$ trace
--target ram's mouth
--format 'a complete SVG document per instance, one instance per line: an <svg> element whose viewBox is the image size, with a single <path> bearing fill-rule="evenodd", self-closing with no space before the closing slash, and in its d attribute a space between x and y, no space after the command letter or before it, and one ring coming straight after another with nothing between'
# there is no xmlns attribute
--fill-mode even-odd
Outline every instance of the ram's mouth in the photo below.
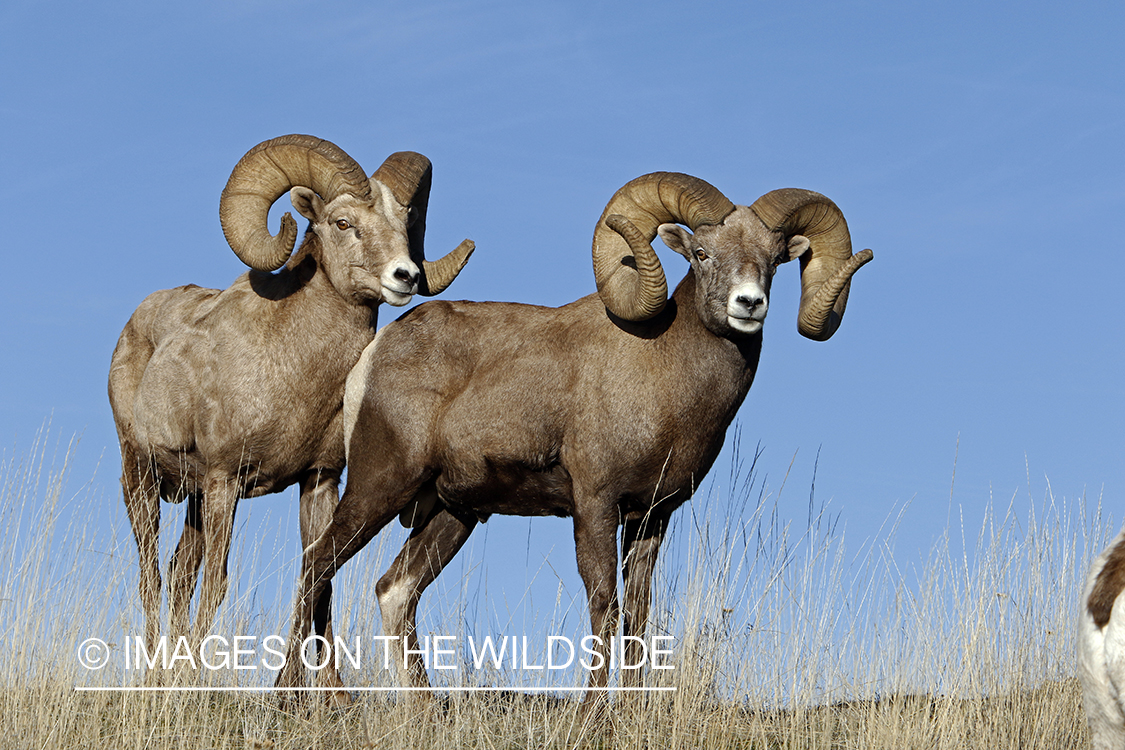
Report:
<svg viewBox="0 0 1125 750"><path fill-rule="evenodd" d="M762 329L768 310L767 304L764 297L754 304L747 304L741 301L741 297L731 299L726 308L727 320L732 329L744 334L756 334Z"/></svg>
<svg viewBox="0 0 1125 750"><path fill-rule="evenodd" d="M353 279L351 296L361 304L367 305L385 303L394 306L403 306L410 302L417 291L416 285L411 285L397 280L391 283L384 283L372 274L365 274L369 278L361 279Z"/></svg>
<svg viewBox="0 0 1125 750"><path fill-rule="evenodd" d="M408 285L404 284L396 285L391 285L383 284L382 289L382 295L383 301L392 306L402 306L408 304L412 299L417 290L417 285Z"/></svg>
<svg viewBox="0 0 1125 750"><path fill-rule="evenodd" d="M407 304L418 291L418 278L415 274L412 281L401 277L397 274L384 273L380 281L383 299L389 304L395 306L401 306Z"/></svg>
<svg viewBox="0 0 1125 750"><path fill-rule="evenodd" d="M753 317L738 317L728 314L727 318L729 326L740 333L751 334L755 334L762 330L764 320Z"/></svg>

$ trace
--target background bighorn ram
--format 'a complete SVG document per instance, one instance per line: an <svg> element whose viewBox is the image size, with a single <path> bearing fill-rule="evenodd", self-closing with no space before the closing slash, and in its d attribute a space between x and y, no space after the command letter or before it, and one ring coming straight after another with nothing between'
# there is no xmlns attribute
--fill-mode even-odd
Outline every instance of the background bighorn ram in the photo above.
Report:
<svg viewBox="0 0 1125 750"><path fill-rule="evenodd" d="M1125 652L1125 576L1125 529L1099 556L1091 568L1086 582L1078 630L1079 654L1079 675L1083 690L1083 700L1094 750L1119 750L1125 746Z"/></svg>
<svg viewBox="0 0 1125 750"><path fill-rule="evenodd" d="M220 198L220 221L231 248L251 269L223 291L189 285L153 293L140 304L123 330L112 358L108 392L121 444L124 498L140 556L140 594L145 616L145 639L150 650L158 636L161 595L157 543L161 499L187 502L185 527L169 567L169 608L173 631L186 632L189 606L202 558L206 560L193 637L204 637L227 590L227 560L237 499L273 493L299 482L302 548L322 532L338 499L337 485L345 463L342 411L345 378L374 334L379 302L405 305L415 293L440 293L457 276L474 247L468 240L436 263L424 262L423 243L431 170L429 159L413 152L395 153L368 179L359 164L331 142L293 134L262 142L237 163ZM270 236L266 221L271 204L288 191L294 207L310 222L304 241L291 257L298 226L287 212L277 236ZM331 590L325 589L325 613Z"/></svg>
<svg viewBox="0 0 1125 750"><path fill-rule="evenodd" d="M335 571L399 513L414 530L377 589L386 635L408 636L415 650L414 619L420 595L462 546L477 523L492 513L572 516L579 571L587 591L592 632L605 640L618 628L616 528L623 524L624 634L643 636L649 609L651 575L671 513L691 495L718 455L727 428L748 391L757 369L772 277L779 264L800 257L802 282L799 331L812 339L827 340L841 323L852 274L872 257L870 249L853 256L847 224L836 205L818 193L792 189L770 192L749 207L736 206L707 182L682 174L654 173L628 183L612 197L596 227L592 250L598 293L558 308L491 302L432 302L419 306L384 328L349 376L345 400L350 478L328 528L307 552L286 665L278 677L278 687L300 685L303 675L295 652L314 618L318 632L325 626L325 612L313 608ZM668 302L664 272L650 243L656 234L692 266ZM414 657L406 677L416 685L427 684L422 662ZM608 683L605 667L591 673L591 687Z"/></svg>

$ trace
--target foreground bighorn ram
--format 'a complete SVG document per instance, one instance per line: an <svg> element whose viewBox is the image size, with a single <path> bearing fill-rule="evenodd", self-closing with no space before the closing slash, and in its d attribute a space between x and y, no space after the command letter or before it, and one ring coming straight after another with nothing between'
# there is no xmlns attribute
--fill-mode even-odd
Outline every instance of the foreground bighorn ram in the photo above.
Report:
<svg viewBox="0 0 1125 750"><path fill-rule="evenodd" d="M596 227L593 254L598 292L557 309L508 303L432 302L419 306L382 330L348 378L345 402L350 478L326 532L307 550L287 662L276 683L281 688L300 685L304 677L296 651L314 619L319 633L325 626L325 612L314 607L335 571L398 514L414 531L377 588L385 634L407 638L415 652L414 619L420 595L459 550L477 523L492 513L572 516L579 571L588 595L592 632L605 642L618 629L616 529L623 524L624 634L642 636L649 613L651 573L672 512L689 498L716 458L728 427L751 385L758 363L772 277L779 264L800 257L803 281L798 328L808 338L827 340L841 323L852 273L873 257L869 249L852 256L848 228L836 204L814 192L790 189L770 192L749 207L736 206L707 182L682 174L654 173L630 182L613 196ZM656 234L691 263L689 271L668 302L664 273L650 243ZM414 654L405 677L415 685L427 684L422 661ZM606 686L609 672L604 664L591 672L590 686Z"/></svg>
<svg viewBox="0 0 1125 750"><path fill-rule="evenodd" d="M461 270L474 246L467 240L439 262L424 262L423 242L431 172L429 159L412 152L395 153L369 179L358 163L332 143L309 136L291 135L266 141L251 150L236 164L220 200L220 221L231 248L251 269L223 291L189 285L154 293L141 303L123 330L112 359L108 392L120 440L124 497L140 556L140 595L145 616L145 640L150 651L158 637L161 594L157 544L161 497L174 503L187 499L185 528L169 566L169 609L173 630L184 634L201 559L206 558L193 638L206 636L227 588L227 561L237 499L273 493L299 482L302 548L310 544L326 526L338 499L337 487L345 462L342 411L345 378L374 334L379 303L405 305L416 292L432 296L446 288ZM271 205L286 192L310 226L295 255L296 221L286 212L278 235L270 237L266 219ZM321 607L327 613L331 589L325 589Z"/></svg>
<svg viewBox="0 0 1125 750"><path fill-rule="evenodd" d="M1091 733L1092 745L1095 750L1119 750L1125 746L1125 595L1125 533L1124 529L1096 560L1089 573L1084 591L1079 626L1079 675L1083 690L1084 707Z"/></svg>

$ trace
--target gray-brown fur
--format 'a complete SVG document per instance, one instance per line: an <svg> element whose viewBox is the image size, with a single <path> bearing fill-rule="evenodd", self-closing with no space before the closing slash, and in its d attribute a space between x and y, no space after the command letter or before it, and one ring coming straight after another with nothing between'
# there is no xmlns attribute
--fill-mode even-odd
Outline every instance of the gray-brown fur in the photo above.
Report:
<svg viewBox="0 0 1125 750"><path fill-rule="evenodd" d="M302 244L277 273L251 269L223 291L189 285L156 292L143 300L123 330L112 358L108 390L121 444L124 498L140 554L140 593L146 621L145 638L150 650L158 636L161 599L157 544L161 499L188 502L184 531L169 565L169 610L173 630L180 635L188 630L188 608L201 564L206 563L193 636L197 642L209 630L226 590L226 566L237 500L274 492L299 483L302 548L307 547L327 525L338 498L338 483L345 464L342 411L345 378L375 333L377 307L383 300L403 304L417 291L422 271L445 262L421 263L421 235L408 242L410 223L424 221L415 207L426 200L399 199L404 190L429 190L429 161L417 154L397 154L387 161L404 159L417 167L414 185L387 190L378 171L369 181L352 161L332 144L305 136L289 136L261 144L239 163L228 186L238 184L241 197L258 188L254 173L238 172L251 156L278 142L288 151L255 167L299 175L306 161L301 148L328 154L313 173L288 184L284 175L255 199L263 219L270 202L290 187L294 206L311 222ZM269 237L264 228L244 226L239 207L230 208L224 192L223 222L236 253L268 270L277 261L251 246L256 238L241 242L238 233ZM334 189L336 163L361 177L359 188ZM472 247L466 240L440 284L438 291L456 275ZM284 171L273 165L284 157L301 163ZM327 613L330 589L324 590L318 608Z"/></svg>
<svg viewBox="0 0 1125 750"><path fill-rule="evenodd" d="M644 320L629 323L610 312L597 293L558 308L496 302L433 302L421 305L384 328L349 377L345 418L354 420L349 439L349 481L329 527L308 552L287 662L276 683L283 688L303 681L295 649L314 620L319 633L326 621L312 606L337 569L397 515L421 514L401 553L377 585L386 634L414 638L414 613L422 592L463 545L477 523L492 513L573 517L578 568L588 595L592 632L605 638L617 633L617 528L622 527L624 634L643 636L648 615L652 572L671 513L690 497L718 455L727 429L752 384L761 351L761 327L747 334L749 311L763 312L776 266L804 252L810 245L795 230L772 231L748 208L731 206L712 224L697 225L695 234L656 216L631 244L639 256L656 232L692 266L667 303L656 299L658 312ZM408 672L413 685L427 684L421 659L412 659ZM605 668L591 674L592 687L608 683ZM600 223L622 206L616 195ZM670 221L685 221L686 210L670 215ZM692 188L703 182L680 174ZM755 288L762 298L746 302ZM615 219L626 235L634 230Z"/></svg>
<svg viewBox="0 0 1125 750"><path fill-rule="evenodd" d="M1123 536L1109 552L1104 565L1099 572L1087 602L1087 608L1095 624L1099 629L1104 628L1110 619L1114 603L1125 588L1125 538Z"/></svg>

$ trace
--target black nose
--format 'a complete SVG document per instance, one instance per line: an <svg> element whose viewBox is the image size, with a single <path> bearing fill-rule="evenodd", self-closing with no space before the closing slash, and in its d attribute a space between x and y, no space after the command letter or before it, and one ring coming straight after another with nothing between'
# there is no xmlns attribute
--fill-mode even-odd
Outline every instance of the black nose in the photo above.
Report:
<svg viewBox="0 0 1125 750"><path fill-rule="evenodd" d="M399 280L411 285L416 282L418 274L413 272L408 269L403 267L398 267L394 273L394 277Z"/></svg>
<svg viewBox="0 0 1125 750"><path fill-rule="evenodd" d="M740 295L735 299L738 303L744 306L748 309L752 310L764 302L764 297L757 295L754 296Z"/></svg>

